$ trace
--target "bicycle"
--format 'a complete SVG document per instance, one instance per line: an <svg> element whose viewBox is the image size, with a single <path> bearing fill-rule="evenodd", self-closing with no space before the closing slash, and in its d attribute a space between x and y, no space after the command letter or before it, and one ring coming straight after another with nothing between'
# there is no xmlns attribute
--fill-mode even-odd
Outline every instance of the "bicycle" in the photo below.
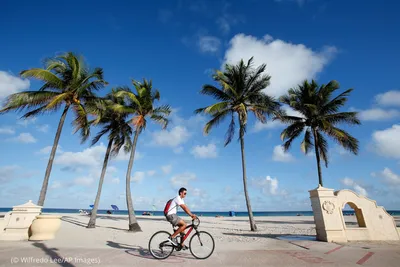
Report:
<svg viewBox="0 0 400 267"><path fill-rule="evenodd" d="M211 256L213 252L215 247L215 243L212 235L205 231L199 231L198 228L201 221L197 218L192 220L192 224L186 226L185 230L189 229L186 234L181 232L177 238L178 246L173 245L167 238L171 236L170 232L164 231L159 231L153 234L149 241L149 250L152 256L157 259L166 259L171 255L174 250L179 251L183 249L181 245L181 240L185 241L188 237L194 228L196 233L192 236L189 242L189 248L191 253L195 258L200 259L206 259ZM207 253L203 256L200 255L198 251L198 246L206 248ZM203 243L208 243L212 243L208 246L204 246ZM156 249L160 251L161 255L155 252ZM172 227L174 233L176 228ZM157 241L158 238L161 241Z"/></svg>

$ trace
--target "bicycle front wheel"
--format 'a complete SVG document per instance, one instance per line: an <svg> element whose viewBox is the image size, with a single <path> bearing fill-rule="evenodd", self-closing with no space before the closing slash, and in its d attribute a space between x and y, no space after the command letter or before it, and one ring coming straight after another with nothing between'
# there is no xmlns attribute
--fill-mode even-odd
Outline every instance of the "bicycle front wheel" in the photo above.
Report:
<svg viewBox="0 0 400 267"><path fill-rule="evenodd" d="M172 235L166 231L158 231L150 238L149 245L149 251L154 258L159 259L165 259L170 256L174 249L174 246L166 239Z"/></svg>
<svg viewBox="0 0 400 267"><path fill-rule="evenodd" d="M189 247L190 247L190 251L195 258L200 259L205 259L209 257L213 252L215 247L215 243L213 237L208 232L202 231L200 231L195 234L194 234L190 240Z"/></svg>

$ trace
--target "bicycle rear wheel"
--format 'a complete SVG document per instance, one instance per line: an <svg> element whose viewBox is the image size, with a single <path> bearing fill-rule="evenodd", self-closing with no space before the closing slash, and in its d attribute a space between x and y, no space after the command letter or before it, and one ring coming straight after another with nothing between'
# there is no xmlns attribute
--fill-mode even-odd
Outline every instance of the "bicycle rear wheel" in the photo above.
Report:
<svg viewBox="0 0 400 267"><path fill-rule="evenodd" d="M190 251L195 258L200 259L205 259L209 257L213 252L215 247L215 243L213 237L207 232L203 231L199 231L195 234L194 234L190 240L189 247L190 247Z"/></svg>
<svg viewBox="0 0 400 267"><path fill-rule="evenodd" d="M150 238L149 243L149 248L148 246L149 251L154 258L159 259L165 259L170 256L174 249L174 246L166 239L172 235L166 231L158 231Z"/></svg>

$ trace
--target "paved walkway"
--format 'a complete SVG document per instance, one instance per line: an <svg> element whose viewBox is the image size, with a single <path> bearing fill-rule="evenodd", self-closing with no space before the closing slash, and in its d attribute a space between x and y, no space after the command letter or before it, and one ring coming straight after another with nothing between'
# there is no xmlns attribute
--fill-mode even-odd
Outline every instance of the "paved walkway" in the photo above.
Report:
<svg viewBox="0 0 400 267"><path fill-rule="evenodd" d="M56 248L49 246L44 242L0 242L0 266L64 266L68 267L79 266L189 266L275 266L279 267L294 266L298 267L307 266L373 266L398 267L400 260L400 244L395 242L389 243L384 242L339 244L313 241L291 239L275 240L270 244L275 244L269 248L234 251L230 251L219 248L217 242L214 254L207 260L196 260L189 251L175 252L166 260L154 260L146 248L132 246L127 244L113 243L109 244L103 248Z"/></svg>

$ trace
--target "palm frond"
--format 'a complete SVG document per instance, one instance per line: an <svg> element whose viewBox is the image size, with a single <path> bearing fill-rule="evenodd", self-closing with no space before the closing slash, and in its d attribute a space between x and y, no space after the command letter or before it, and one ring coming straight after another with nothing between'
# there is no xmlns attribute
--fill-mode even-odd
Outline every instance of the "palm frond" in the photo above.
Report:
<svg viewBox="0 0 400 267"><path fill-rule="evenodd" d="M141 106L141 104L138 98L134 93L124 90L120 90L115 93L116 98L117 97L125 97L129 98L139 109Z"/></svg>
<svg viewBox="0 0 400 267"><path fill-rule="evenodd" d="M157 115L163 114L165 115L169 115L171 112L171 107L168 105L163 105L153 109L153 113Z"/></svg>
<svg viewBox="0 0 400 267"><path fill-rule="evenodd" d="M162 125L162 128L165 129L167 128L169 121L168 119L162 116L153 114L153 115L150 116L151 119L156 122Z"/></svg>
<svg viewBox="0 0 400 267"><path fill-rule="evenodd" d="M344 106L348 99L347 98L349 95L353 90L354 89L349 89L347 90L336 97L322 107L321 108L321 114L331 114L338 111L340 107Z"/></svg>
<svg viewBox="0 0 400 267"><path fill-rule="evenodd" d="M317 130L318 147L319 153L323 161L325 162L325 166L328 167L329 160L328 155L328 143L322 134L318 131Z"/></svg>
<svg viewBox="0 0 400 267"><path fill-rule="evenodd" d="M84 143L88 138L90 134L90 124L88 120L87 115L88 115L83 105L81 104L75 104L77 103L73 104L73 109L75 113L75 118L72 123L73 126L75 126L74 130L74 134L75 133L80 130L81 142L82 143Z"/></svg>
<svg viewBox="0 0 400 267"><path fill-rule="evenodd" d="M284 140L288 139L287 140L283 145L284 151L288 151L289 150L292 143L302 132L304 128L304 125L301 123L296 123L298 124L293 124L288 127L282 131L281 135L281 139Z"/></svg>
<svg viewBox="0 0 400 267"><path fill-rule="evenodd" d="M50 100L59 94L55 92L41 91L26 91L24 92L16 93L9 96L6 99L3 109L0 110L0 114L6 112L14 110L20 111L26 108L34 108L38 106L46 105Z"/></svg>
<svg viewBox="0 0 400 267"><path fill-rule="evenodd" d="M34 68L29 70L25 70L20 73L21 77L26 78L35 78L50 84L54 87L60 88L64 88L64 84L62 80L54 74L51 72L47 70L36 68Z"/></svg>
<svg viewBox="0 0 400 267"><path fill-rule="evenodd" d="M228 101L233 99L230 95L223 91L211 85L207 85L204 85L202 90L200 92L201 94L213 96L216 99L222 101Z"/></svg>
<svg viewBox="0 0 400 267"><path fill-rule="evenodd" d="M299 130L300 132L304 129L305 125L303 122L296 122L290 125L282 131L280 137L282 141L292 138L294 134L295 135Z"/></svg>
<svg viewBox="0 0 400 267"><path fill-rule="evenodd" d="M308 154L308 153L312 146L313 148L313 144L311 136L311 132L310 128L308 128L305 133L303 141L302 141L300 146L303 153Z"/></svg>
<svg viewBox="0 0 400 267"><path fill-rule="evenodd" d="M225 136L226 140L225 141L224 146L227 146L231 141L234 136L235 130L235 121L234 114L235 113L231 112L231 121L229 125L228 129Z"/></svg>
<svg viewBox="0 0 400 267"><path fill-rule="evenodd" d="M340 145L347 150L351 152L356 155L358 154L358 150L359 148L358 144L358 140L345 131L341 129L332 126L326 129L322 129L322 132L323 131L331 137Z"/></svg>
<svg viewBox="0 0 400 267"><path fill-rule="evenodd" d="M203 131L204 131L204 134L208 135L209 131L214 127L218 125L231 111L229 110L225 110L213 115L213 118L208 122L206 124Z"/></svg>
<svg viewBox="0 0 400 267"><path fill-rule="evenodd" d="M334 125L340 123L356 124L357 125L361 124L360 120L357 117L358 112L339 112L341 113L337 113L331 114L324 116L324 120L325 120L329 123L333 124Z"/></svg>

